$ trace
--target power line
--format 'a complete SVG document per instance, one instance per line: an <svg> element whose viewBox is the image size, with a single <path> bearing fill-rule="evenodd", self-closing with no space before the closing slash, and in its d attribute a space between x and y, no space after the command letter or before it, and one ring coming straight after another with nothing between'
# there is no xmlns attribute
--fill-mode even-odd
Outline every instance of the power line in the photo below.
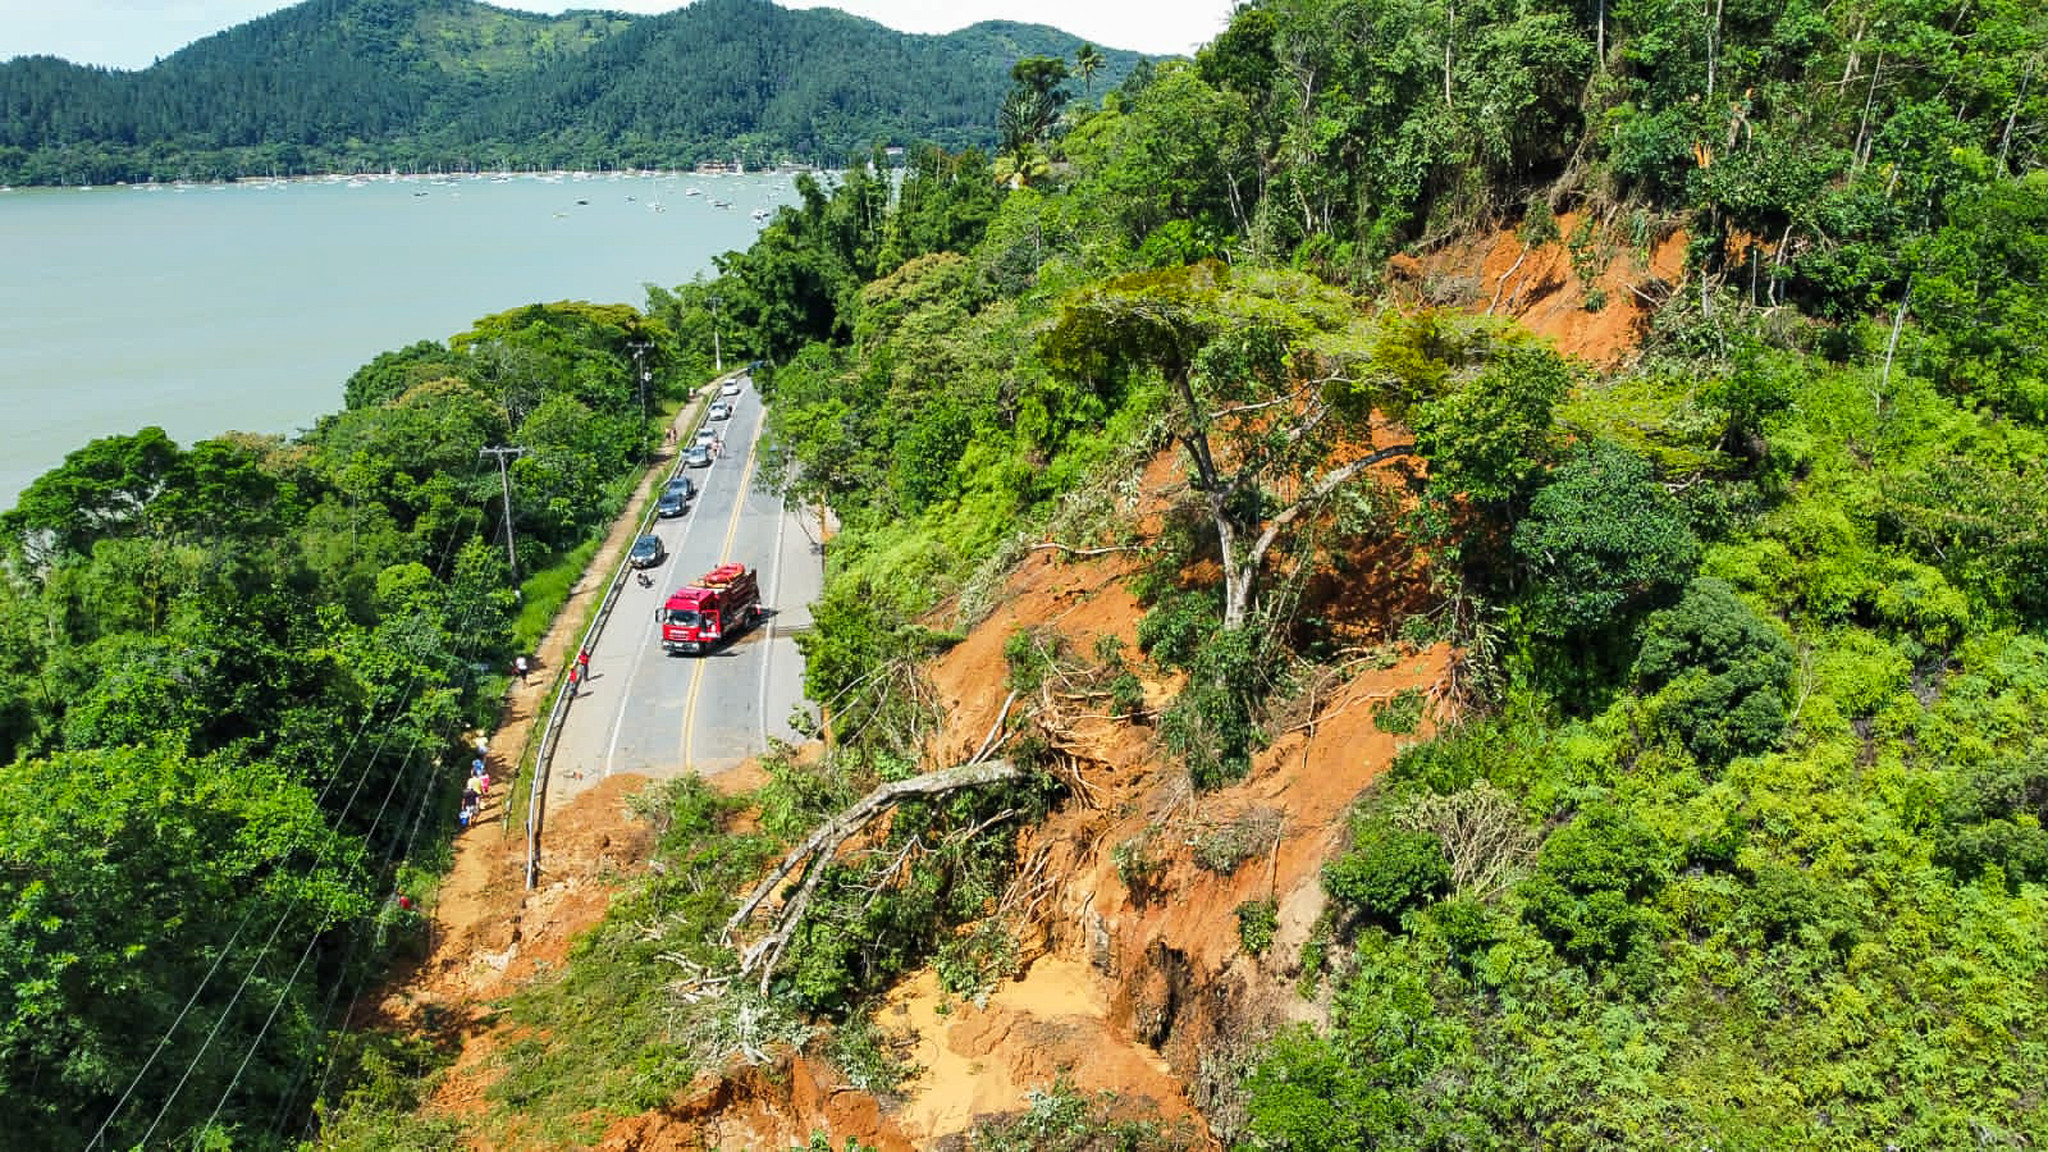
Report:
<svg viewBox="0 0 2048 1152"><path fill-rule="evenodd" d="M253 905L242 926L238 928L192 994L187 1003L130 1081L116 1104L96 1131L87 1146L88 1151L98 1145L172 1037L193 1005L209 985L254 911ZM411 680L399 695L398 706L384 726L374 751L365 758L348 797L330 827L338 835L327 838L311 867L314 872L325 862L327 854L340 839L340 830L368 778L371 767L380 759L385 746L393 734L406 702L415 695L424 678L423 671L416 666ZM301 897L295 897L281 916L232 998L190 1062L143 1137L145 1142L174 1102L222 1026L269 947L297 907ZM330 775L315 798L315 810L324 809L327 798L344 774L338 769L346 764L350 756L367 731L375 714L374 705L365 715L362 722L337 761L337 771ZM450 533L435 571L436 578L445 578L452 563L457 539L466 538L463 533ZM393 789L405 773L402 764L399 772L393 776ZM380 806L379 813L366 837L372 835L384 809ZM469 532L474 532L477 525L473 523ZM412 753L408 752L406 762L410 761ZM480 520L480 509L474 513ZM385 805L391 793L387 791ZM417 748L417 734L413 740ZM258 1033L259 1044L263 1033Z"/></svg>
<svg viewBox="0 0 2048 1152"><path fill-rule="evenodd" d="M276 1019L304 967L321 938L317 931L309 941L291 975L284 981L269 1013L245 1053L228 1085L222 1092L202 1128L210 1126L220 1115ZM395 838L387 848L380 869L380 876L390 873L396 861L409 858L433 796L433 765L429 760L427 777L414 802L410 828L404 836L402 853L399 840ZM400 771L395 774L371 823L366 839L374 836L376 828L380 826L400 783L406 776L403 764ZM419 735L416 733L412 746L408 751L404 764L408 765L419 752ZM332 1051L321 1079L321 1088L315 1091L323 1091L334 1064ZM350 1000L348 1013L352 1013L361 996L360 987ZM467 649L467 655L474 655L476 650L472 633L472 644L460 646ZM330 996L322 1016L331 1011L336 996ZM352 958L360 939L351 942L349 954ZM230 1001L229 1010L240 995L242 988L238 988L235 997ZM294 1081L294 1090L299 1079L304 1078L304 1066ZM255 972L252 964L250 976ZM271 943L266 941L265 950ZM444 567L447 558L444 552ZM344 1014L344 1031L346 1018Z"/></svg>

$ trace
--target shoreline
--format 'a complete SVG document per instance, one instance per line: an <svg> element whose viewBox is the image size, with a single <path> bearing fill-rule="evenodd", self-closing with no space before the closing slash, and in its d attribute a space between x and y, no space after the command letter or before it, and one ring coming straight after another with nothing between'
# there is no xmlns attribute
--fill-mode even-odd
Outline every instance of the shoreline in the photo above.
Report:
<svg viewBox="0 0 2048 1152"><path fill-rule="evenodd" d="M840 170L803 165L781 165L734 172L729 166L682 169L614 169L480 170L451 173L401 173L394 170L298 174L287 176L241 176L228 180L120 181L104 184L58 184L0 185L0 193L116 189L155 190L197 188L258 188L302 184L430 183L434 184L497 183L525 180L552 183L631 179L717 179L735 176L792 176L799 173L828 173Z"/></svg>

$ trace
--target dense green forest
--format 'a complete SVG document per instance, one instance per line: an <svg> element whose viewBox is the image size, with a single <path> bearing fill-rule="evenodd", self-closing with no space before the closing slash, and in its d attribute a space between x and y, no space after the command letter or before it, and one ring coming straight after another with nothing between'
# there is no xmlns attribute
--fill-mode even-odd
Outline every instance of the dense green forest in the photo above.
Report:
<svg viewBox="0 0 2048 1152"><path fill-rule="evenodd" d="M1050 27L989 21L943 36L901 34L832 9L791 11L764 0L703 0L655 17L585 11L546 16L497 8L471 0L309 0L199 41L135 73L79 66L44 56L0 62L0 184L64 184L223 179L333 172L682 167L706 160L835 165L877 143L992 147L1009 67L1019 57L1072 54L1079 41ZM1098 49L1104 83L1119 81L1141 58L1134 53Z"/></svg>
<svg viewBox="0 0 2048 1152"><path fill-rule="evenodd" d="M458 340L387 355L350 384L351 407L298 444L101 442L36 484L10 518L3 658L11 802L0 809L2 1100L16 1126L71 1144L111 1113L128 1143L163 1123L258 1142L317 1093L332 1147L445 1147L465 1122L415 1112L434 1053L354 1039L332 1078L319 1029L400 839L349 791L366 763L388 789L414 732L445 754L476 637L506 633L475 446L510 430L601 462L563 471L537 535L563 549L607 507L590 480L624 464L603 423L626 419L618 346L638 323L679 370L701 354L710 292L765 357L774 469L790 492L831 500L843 523L805 648L809 696L829 705L830 755L769 760L770 785L747 802L681 783L666 797L661 867L583 943L564 978L502 1006L523 1027L492 1096L548 1137L588 1142L590 1118L653 1107L732 1054L808 1039L822 1018L851 1084L880 1089L905 1072L875 1039L874 993L923 962L968 995L1016 956L994 907L1012 866L1009 831L1063 801L1056 736L1020 712L1005 752L1025 778L901 805L872 851L826 866L760 984L721 930L774 854L876 784L918 773L936 718L916 665L982 617L1029 541L1138 546L1148 560L1140 650L1050 654L1019 634L1010 688L1057 674L1099 684L1203 790L1242 779L1279 709L1338 658L1319 642L1304 578L1397 539L1428 555L1429 588L1402 636L1457 644L1459 715L1359 800L1352 843L1323 872L1331 911L1292 964L1331 1011L1207 1072L1223 1139L1256 1147L2027 1147L2047 1139L2048 1021L2048 517L2043 329L2048 323L2048 14L2022 3L1728 4L1261 0L1196 57L1107 82L1085 59L1022 58L994 99L995 152L919 150L900 181L867 166L818 182L710 279L651 293L644 318L565 307L505 313ZM1391 306L1380 273L1388 256L1502 224L1593 269L1680 230L1690 241L1681 278L1642 286L1654 307L1639 355L1613 371L1576 364L1501 320ZM266 954L258 993L131 961L154 950L199 970L275 922L323 973L297 980L293 945ZM1163 452L1186 472L1183 501L1148 538L1128 519L1130 474ZM1157 715L1137 717L1136 673L1184 685ZM150 899L196 909L164 930L117 910ZM1377 459L1419 461L1400 483L1362 469ZM214 1019L244 1039L201 1053ZM172 1092L187 1066L212 1090Z"/></svg>

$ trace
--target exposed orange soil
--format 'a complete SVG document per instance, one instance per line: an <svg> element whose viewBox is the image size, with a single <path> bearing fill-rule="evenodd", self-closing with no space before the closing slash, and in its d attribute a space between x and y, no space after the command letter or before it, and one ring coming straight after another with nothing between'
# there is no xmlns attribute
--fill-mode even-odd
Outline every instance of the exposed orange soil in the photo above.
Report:
<svg viewBox="0 0 2048 1152"><path fill-rule="evenodd" d="M1359 665L1293 730L1280 733L1237 786L1199 795L1155 747L1149 727L1074 711L1055 722L1060 749L1070 754L1083 793L1024 838L1021 853L1028 865L1042 855L1046 892L1026 949L1036 960L982 1012L956 1001L944 1019L931 1014L937 991L929 976L913 981L894 998L920 1032L919 1060L931 1069L899 1118L907 1133L923 1141L959 1131L974 1113L1021 1109L1025 1089L1046 1086L1062 1070L1085 1093L1107 1088L1152 1103L1163 1118L1195 1116L1202 1057L1243 1053L1277 1023L1304 1010L1292 997L1294 959L1324 904L1318 874L1345 834L1344 813L1406 742L1427 736L1391 737L1373 726L1371 705L1407 687L1432 692L1448 673L1449 650L1438 648L1396 657L1388 668ZM934 665L933 678L949 708L948 750L963 755L981 742L1001 700L1004 641L1017 626L1051 627L1065 634L1076 652L1092 652L1096 635L1116 635L1133 652L1140 609L1123 583L1130 563L1121 556L1066 564L1040 552L1020 566L1001 609ZM1226 877L1194 864L1195 845L1236 822L1278 820L1280 836ZM1275 900L1280 923L1274 944L1262 958L1245 955L1239 942L1236 909L1242 902ZM1137 893L1119 877L1114 850L1126 842L1141 845L1159 869Z"/></svg>
<svg viewBox="0 0 2048 1152"><path fill-rule="evenodd" d="M1646 253L1617 244L1610 225L1598 226L1599 242L1617 246L1608 260L1594 260L1598 268L1592 286L1585 283L1574 269L1567 241L1582 225L1584 213L1567 211L1556 218L1560 239L1530 249L1513 230L1456 240L1421 256L1399 255L1388 263L1388 276L1401 297L1415 303L1453 303L1470 311L1509 317L1554 342L1561 352L1607 366L1621 364L1636 347L1653 308L1677 285L1683 272L1687 234L1673 230L1654 239ZM1589 286L1605 294L1604 306L1589 312L1584 305Z"/></svg>

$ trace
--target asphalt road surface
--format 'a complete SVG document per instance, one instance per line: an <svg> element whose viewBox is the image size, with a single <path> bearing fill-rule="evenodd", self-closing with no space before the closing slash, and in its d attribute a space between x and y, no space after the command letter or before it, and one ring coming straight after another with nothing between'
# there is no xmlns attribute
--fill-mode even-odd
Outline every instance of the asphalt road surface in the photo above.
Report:
<svg viewBox="0 0 2048 1152"><path fill-rule="evenodd" d="M655 522L669 557L649 572L654 585L642 588L630 575L591 653L590 676L569 710L552 756L548 792L551 807L614 773L636 773L657 778L720 773L765 750L770 737L798 741L787 720L802 698L802 660L792 637L810 624L809 606L821 593L823 575L817 518L786 509L780 497L755 489L762 407L750 385L735 397L733 417L707 425L721 432L723 451L710 467L686 469L699 491L685 515ZM669 656L662 648L653 615L671 592L727 561L756 567L767 617L764 624L706 655Z"/></svg>

